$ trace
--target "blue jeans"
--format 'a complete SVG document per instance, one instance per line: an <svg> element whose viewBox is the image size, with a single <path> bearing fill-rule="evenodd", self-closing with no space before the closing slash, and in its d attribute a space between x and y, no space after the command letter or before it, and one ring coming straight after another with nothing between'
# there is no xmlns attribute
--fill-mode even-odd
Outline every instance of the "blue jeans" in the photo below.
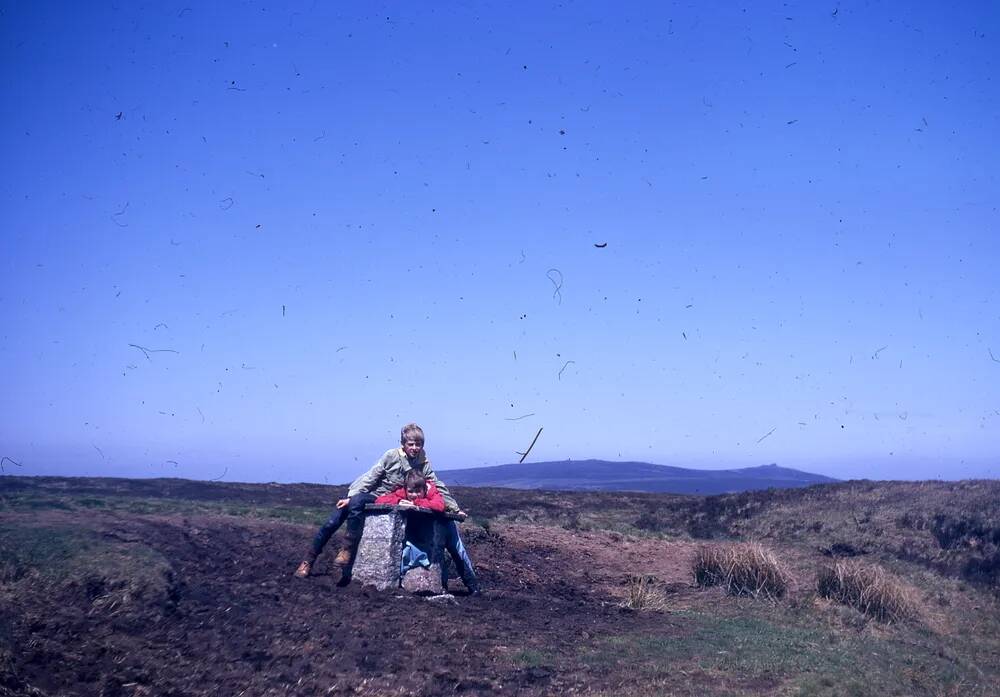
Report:
<svg viewBox="0 0 1000 697"><path fill-rule="evenodd" d="M460 536L457 522L453 520L444 522L445 542L446 548L454 563L461 579L471 591L478 586L478 582L472 562ZM448 564L442 564L442 582L447 587L448 575Z"/></svg>
<svg viewBox="0 0 1000 697"><path fill-rule="evenodd" d="M315 561L331 537L346 520L347 523L347 536L348 540L355 543L360 539L364 525L364 513L365 505L374 502L376 498L372 493L360 493L350 498L349 504L343 508L335 508L326 522L320 528L315 536L308 556L310 561Z"/></svg>

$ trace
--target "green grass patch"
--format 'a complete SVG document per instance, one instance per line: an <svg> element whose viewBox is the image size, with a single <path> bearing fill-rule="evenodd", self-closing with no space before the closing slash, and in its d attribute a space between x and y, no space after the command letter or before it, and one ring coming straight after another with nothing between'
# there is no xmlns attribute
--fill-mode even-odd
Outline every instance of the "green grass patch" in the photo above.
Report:
<svg viewBox="0 0 1000 697"><path fill-rule="evenodd" d="M62 498L55 498L45 495L19 494L0 497L0 511L9 510L72 510L72 506Z"/></svg>
<svg viewBox="0 0 1000 697"><path fill-rule="evenodd" d="M32 593L47 593L60 590L83 596L96 608L112 612L124 608L137 599L144 598L157 602L166 602L170 596L172 584L172 570L168 561L156 550L137 542L126 542L104 538L95 532L78 528L8 525L0 531L0 584Z"/></svg>
<svg viewBox="0 0 1000 697"><path fill-rule="evenodd" d="M515 664L524 668L551 668L555 662L555 657L545 651L534 649L525 649L512 656Z"/></svg>
<svg viewBox="0 0 1000 697"><path fill-rule="evenodd" d="M0 582L8 582L17 581L33 573L47 577L64 575L67 568L78 560L87 558L87 551L94 545L87 535L71 530L54 530L46 528L7 526L0 532Z"/></svg>
<svg viewBox="0 0 1000 697"><path fill-rule="evenodd" d="M163 498L109 495L101 497L68 494L59 496L29 492L19 492L0 497L0 511L26 511L59 510L67 511L94 510L142 515L226 515L236 517L277 520L298 524L318 525L327 518L333 506L332 501L329 508L313 506L298 506L283 504L272 505L228 500L198 500L178 498Z"/></svg>
<svg viewBox="0 0 1000 697"><path fill-rule="evenodd" d="M609 637L602 642L583 650L581 660L595 670L622 664L630 665L637 679L654 682L682 672L718 678L717 689L707 694L752 694L771 683L785 695L934 695L960 689L966 694L979 694L974 685L987 683L979 669L959 662L954 656L940 656L939 643L923 644L912 641L912 637L888 638L844 634L820 627L783 626L755 617L726 618L688 612L669 613L670 630L660 635L626 635Z"/></svg>

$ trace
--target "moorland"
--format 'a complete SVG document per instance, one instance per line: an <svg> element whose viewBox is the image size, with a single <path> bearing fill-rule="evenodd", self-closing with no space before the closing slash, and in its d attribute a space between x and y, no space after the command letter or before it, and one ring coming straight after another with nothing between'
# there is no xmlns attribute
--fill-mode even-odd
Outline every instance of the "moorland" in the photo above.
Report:
<svg viewBox="0 0 1000 697"><path fill-rule="evenodd" d="M453 580L453 597L424 598L351 584L341 587L331 553L321 556L313 577L292 577L313 532L343 489L322 485L0 476L0 695L70 696L209 695L831 695L1000 695L1000 481L921 482L850 482L712 496L601 492L553 492L455 487L455 495L470 514L461 531L483 581L484 595L472 598Z"/></svg>

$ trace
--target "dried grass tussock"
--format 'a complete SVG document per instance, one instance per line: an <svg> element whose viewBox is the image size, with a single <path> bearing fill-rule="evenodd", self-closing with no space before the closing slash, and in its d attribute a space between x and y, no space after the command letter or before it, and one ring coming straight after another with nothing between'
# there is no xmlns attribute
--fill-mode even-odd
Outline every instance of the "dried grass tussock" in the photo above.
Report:
<svg viewBox="0 0 1000 697"><path fill-rule="evenodd" d="M915 593L886 571L881 566L846 559L820 571L817 578L818 591L821 596L848 605L877 620L888 623L916 616L917 604Z"/></svg>
<svg viewBox="0 0 1000 697"><path fill-rule="evenodd" d="M696 551L692 566L695 577L696 584L703 587L726 584L726 559L729 549L716 546L702 546Z"/></svg>
<svg viewBox="0 0 1000 697"><path fill-rule="evenodd" d="M635 610L646 610L659 611L666 608L666 600L659 583L655 576L639 574L629 574L626 578L626 599L620 604L624 607Z"/></svg>
<svg viewBox="0 0 1000 697"><path fill-rule="evenodd" d="M771 551L756 542L733 544L725 547L707 546L700 548L696 554L693 567L696 583L701 586L724 585L730 594L775 599L784 596L790 585L790 574Z"/></svg>

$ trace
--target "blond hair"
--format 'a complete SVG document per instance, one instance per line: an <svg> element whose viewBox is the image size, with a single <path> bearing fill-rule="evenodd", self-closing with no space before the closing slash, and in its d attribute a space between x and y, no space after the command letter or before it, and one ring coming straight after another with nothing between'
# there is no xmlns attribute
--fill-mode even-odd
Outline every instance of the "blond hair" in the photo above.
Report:
<svg viewBox="0 0 1000 697"><path fill-rule="evenodd" d="M401 432L401 437L400 441L402 445L409 439L417 441L422 444L425 442L424 433L420 426L415 423L410 423L402 427Z"/></svg>

